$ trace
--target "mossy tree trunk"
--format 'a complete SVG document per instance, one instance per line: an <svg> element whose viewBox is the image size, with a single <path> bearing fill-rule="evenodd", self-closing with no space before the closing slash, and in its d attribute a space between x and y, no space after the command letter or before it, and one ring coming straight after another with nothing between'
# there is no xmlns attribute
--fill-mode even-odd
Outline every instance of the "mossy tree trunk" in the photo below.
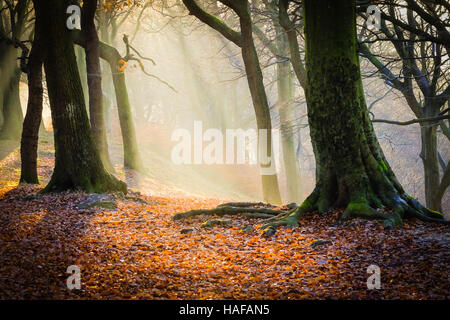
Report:
<svg viewBox="0 0 450 320"><path fill-rule="evenodd" d="M388 168L378 144L374 145L374 136L371 124L367 122L367 110L365 105L358 59L356 52L356 28L355 1L340 2L329 0L320 0L316 1L306 0L304 4L304 12L306 40L306 61L307 79L306 94L311 138L313 142L316 159L316 188L309 198L310 206L315 206L321 213L335 207L346 207L345 216L358 215L378 215L374 209L383 205L396 206L394 199L404 193L402 189L398 189L399 185L388 176Z"/></svg>
<svg viewBox="0 0 450 320"><path fill-rule="evenodd" d="M126 185L107 172L102 163L94 143L84 100L79 73L77 67L72 38L69 31L66 27L66 8L73 2L69 0L50 0L44 1L34 0L37 23L41 26L38 30L40 38L45 49L43 58L53 123L55 146L55 168L50 181L44 190L50 192L71 189L77 189L92 192L121 191L126 193L127 189Z"/></svg>
<svg viewBox="0 0 450 320"><path fill-rule="evenodd" d="M124 159L124 164L125 168L133 169L140 172L144 172L144 168L142 162L139 152L135 127L125 79L125 74L121 68L119 61L122 59L116 48L103 46L103 52L102 56L107 60L110 66L113 81L117 104L119 119L121 130L123 143Z"/></svg>
<svg viewBox="0 0 450 320"><path fill-rule="evenodd" d="M368 115L361 78L359 62L356 49L356 1L314 0L304 0L303 5L306 39L306 93L310 131L316 162L316 187L310 196L293 213L268 226L287 225L297 225L298 218L305 212L317 210L322 212L341 207L345 208L343 218L359 217L385 219L385 225L392 226L400 223L403 217L409 215L418 216L426 220L443 220L442 215L425 208L405 193L386 160L376 137ZM394 211L391 215L376 209L386 208Z"/></svg>
<svg viewBox="0 0 450 320"><path fill-rule="evenodd" d="M85 50L86 65L89 100L89 107L90 121L95 144L105 167L110 171L114 170L110 159L108 147L104 114L104 110L102 86L102 80L100 64L100 58L99 39L94 20L95 14L97 7L97 0L88 0L84 2L81 18L81 26L86 45Z"/></svg>

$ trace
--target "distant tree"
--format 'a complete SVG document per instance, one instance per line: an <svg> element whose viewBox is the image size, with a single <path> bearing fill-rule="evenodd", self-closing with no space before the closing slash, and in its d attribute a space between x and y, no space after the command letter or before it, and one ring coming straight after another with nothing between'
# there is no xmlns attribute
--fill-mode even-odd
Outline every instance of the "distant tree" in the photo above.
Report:
<svg viewBox="0 0 450 320"><path fill-rule="evenodd" d="M278 6L276 1L263 0L263 1L252 1L252 11L256 16L254 20L259 22L254 23L254 32L264 47L267 47L272 56L276 61L275 66L276 70L277 100L276 107L279 117L281 136L281 144L283 155L283 162L285 170L287 193L287 202L296 202L301 196L301 181L299 163L297 159L296 148L294 142L295 132L296 124L295 126L294 93L294 77L292 74L292 68L290 60L289 44L286 30L280 25L278 17ZM270 38L265 31L260 28L267 30L272 30L273 35ZM262 18L267 16L267 19Z"/></svg>
<svg viewBox="0 0 450 320"><path fill-rule="evenodd" d="M450 23L448 12L448 2L440 1L433 3L426 1L392 1L384 5L380 2L379 7L381 11L381 23L379 29L366 30L366 23L359 37L359 53L370 61L387 84L401 93L417 120L409 123L419 123L421 135L421 151L420 155L424 168L426 205L431 209L441 211L441 203L443 195L450 184L450 162L446 162L439 154L437 139L437 132L439 127L447 140L447 145L450 141L450 129L443 119L449 117L444 114L448 111L448 102L450 98L450 86L448 58L450 46L450 32L444 27ZM401 125L408 124L402 122L378 119L374 122L384 122ZM361 14L362 18L367 19L367 15ZM366 11L364 5L360 11ZM440 166L443 172L441 179Z"/></svg>
<svg viewBox="0 0 450 320"><path fill-rule="evenodd" d="M272 127L269 107L263 81L263 77L258 57L253 38L253 28L249 5L248 1L219 1L233 10L239 18L240 32L234 30L221 20L205 11L197 4L195 0L183 0L190 13L206 24L219 32L226 38L241 48L242 56L244 63L249 87L256 116L257 126L258 130L265 129L267 133L266 143L268 156L272 158ZM277 174L271 174L269 175L262 175L262 184L264 201L275 203L281 203L281 196L279 191ZM273 163L266 165L261 164L262 168L269 167Z"/></svg>
<svg viewBox="0 0 450 320"><path fill-rule="evenodd" d="M20 101L19 89L19 85L21 74L21 70L18 64L19 52L19 48L17 44L23 37L28 16L30 0L20 0L15 2L9 1L0 1L0 68L1 72L0 87L0 102L3 106L2 110L3 124L0 130L0 139L6 139L19 140L21 136L23 118L23 114ZM6 39L12 40L9 44Z"/></svg>

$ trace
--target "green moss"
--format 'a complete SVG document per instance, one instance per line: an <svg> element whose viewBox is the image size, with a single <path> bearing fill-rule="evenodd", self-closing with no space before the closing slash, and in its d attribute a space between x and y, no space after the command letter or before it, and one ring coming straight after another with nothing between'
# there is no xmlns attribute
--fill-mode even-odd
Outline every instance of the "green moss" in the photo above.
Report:
<svg viewBox="0 0 450 320"><path fill-rule="evenodd" d="M366 214L369 215L373 213L374 209L371 208L367 203L368 202L352 202L347 206L346 211L348 211L350 213L354 213L366 215Z"/></svg>
<svg viewBox="0 0 450 320"><path fill-rule="evenodd" d="M401 226L403 223L402 219L401 218L398 214L394 213L393 216L388 218L383 221L383 227L386 229L392 229L397 226Z"/></svg>
<svg viewBox="0 0 450 320"><path fill-rule="evenodd" d="M231 224L231 220L221 219L217 219L215 220L210 220L203 223L201 225L202 228L211 228L217 225L227 225Z"/></svg>
<svg viewBox="0 0 450 320"><path fill-rule="evenodd" d="M428 207L427 209L427 216L434 218L440 219L444 219L444 215L441 213L437 211L429 209Z"/></svg>
<svg viewBox="0 0 450 320"><path fill-rule="evenodd" d="M303 202L298 209L294 211L291 215L291 216L295 214L294 213L301 210L304 211L309 210L313 210L314 206L314 204L311 200L307 198Z"/></svg>
<svg viewBox="0 0 450 320"><path fill-rule="evenodd" d="M379 167L382 172L386 173L388 172L388 168L386 164L383 160L380 160L378 163Z"/></svg>

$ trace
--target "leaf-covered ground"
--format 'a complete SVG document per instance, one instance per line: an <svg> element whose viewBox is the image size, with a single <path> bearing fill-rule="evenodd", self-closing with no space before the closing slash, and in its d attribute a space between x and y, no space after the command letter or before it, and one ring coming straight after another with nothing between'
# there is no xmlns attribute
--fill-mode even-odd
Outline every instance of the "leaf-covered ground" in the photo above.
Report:
<svg viewBox="0 0 450 320"><path fill-rule="evenodd" d="M244 232L240 229L250 224L256 225L261 221L231 216L232 224L208 229L199 226L210 217L201 216L186 220L172 221L173 214L196 208L212 208L221 202L212 199L165 197L138 195L128 198L114 197L111 208L85 206L90 195L78 193L35 195L43 186L17 186L17 152L1 160L0 176L0 299L283 299L450 299L449 265L450 261L450 228L413 220L394 230L383 230L379 222L359 220L337 224L337 213L305 217L295 229L281 229L271 238L262 238L257 228ZM67 269L71 264L81 267L82 290L68 290L66 285ZM381 269L381 290L368 290L366 285L368 265L378 265ZM40 159L40 175L48 177L52 169L51 155ZM194 231L185 234L186 228Z"/></svg>
<svg viewBox="0 0 450 320"><path fill-rule="evenodd" d="M37 187L24 186L19 188L3 187L0 196L0 298L29 298L164 299L298 299L327 298L442 299L450 297L449 266L449 228L413 221L396 230L384 231L378 223L359 220L344 224L336 224L336 217L315 215L302 220L300 228L282 229L270 239L261 238L257 230L242 232L239 228L255 221L233 217L231 225L207 229L198 227L205 217L175 222L170 219L174 213L191 208L208 208L219 204L213 200L162 198L141 196L148 204L131 199L117 199L117 209L90 208L78 209L76 204L83 203L87 195L76 193L34 196ZM381 267L382 290L368 290L366 286L366 268L373 263ZM66 286L66 270L69 265L77 265L81 267L82 289L70 292ZM193 228L194 232L181 235L180 230Z"/></svg>

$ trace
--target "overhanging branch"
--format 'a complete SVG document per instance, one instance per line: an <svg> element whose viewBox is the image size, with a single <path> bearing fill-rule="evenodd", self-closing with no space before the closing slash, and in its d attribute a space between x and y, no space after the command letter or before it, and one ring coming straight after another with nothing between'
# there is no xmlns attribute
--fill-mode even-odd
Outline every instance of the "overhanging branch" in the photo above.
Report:
<svg viewBox="0 0 450 320"><path fill-rule="evenodd" d="M436 122L436 123L432 125L438 125L437 121L448 119L450 119L450 115L443 115L441 116L415 119L407 121L401 122L402 121L397 121L381 119L376 119L370 120L374 123L385 123L404 126L409 125L417 123L432 122Z"/></svg>

